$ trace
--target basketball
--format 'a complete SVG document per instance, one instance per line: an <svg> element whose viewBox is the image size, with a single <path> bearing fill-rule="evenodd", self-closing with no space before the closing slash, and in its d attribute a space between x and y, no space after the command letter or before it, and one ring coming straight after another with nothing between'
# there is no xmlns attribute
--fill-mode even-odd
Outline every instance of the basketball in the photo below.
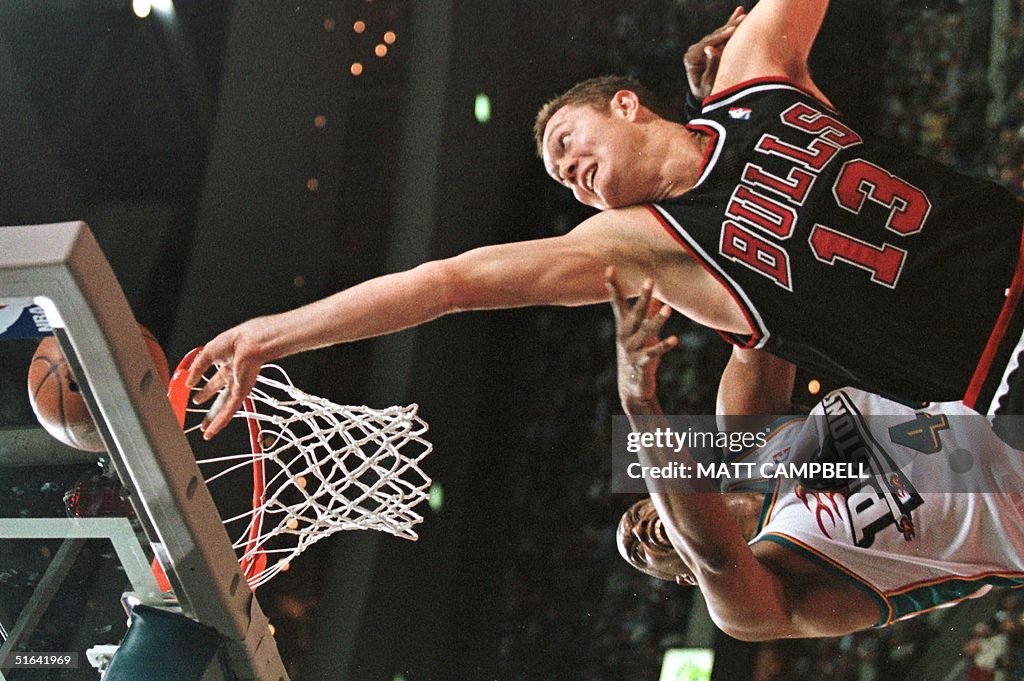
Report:
<svg viewBox="0 0 1024 681"><path fill-rule="evenodd" d="M51 336L43 339L39 344L32 358L28 375L28 393L31 406L39 422L48 433L64 444L84 451L103 452L105 448L97 428L91 417L75 377L56 339ZM152 333L140 324L139 327L154 365L165 386L169 380L169 367L164 351Z"/></svg>

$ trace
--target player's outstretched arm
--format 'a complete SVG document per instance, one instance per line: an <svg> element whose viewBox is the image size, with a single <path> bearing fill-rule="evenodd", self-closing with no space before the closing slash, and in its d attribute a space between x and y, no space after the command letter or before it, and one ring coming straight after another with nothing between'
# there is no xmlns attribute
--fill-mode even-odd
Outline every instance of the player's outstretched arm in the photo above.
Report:
<svg viewBox="0 0 1024 681"><path fill-rule="evenodd" d="M719 92L739 83L757 78L774 76L786 78L809 90L824 100L828 101L811 79L807 62L828 6L827 0L760 0L737 28L723 50L713 92Z"/></svg>
<svg viewBox="0 0 1024 681"><path fill-rule="evenodd" d="M201 376L215 365L218 371L194 398L201 405L222 391L215 413L208 414L203 433L211 438L228 423L254 385L261 365L300 352L403 330L453 312L541 305L582 305L608 300L601 276L607 262L618 262L630 283L637 282L646 253L636 239L632 221L652 220L643 208L597 214L564 236L478 248L452 258L426 263L410 270L375 278L303 307L279 314L252 319L218 335L197 355L188 379L191 386L199 385Z"/></svg>

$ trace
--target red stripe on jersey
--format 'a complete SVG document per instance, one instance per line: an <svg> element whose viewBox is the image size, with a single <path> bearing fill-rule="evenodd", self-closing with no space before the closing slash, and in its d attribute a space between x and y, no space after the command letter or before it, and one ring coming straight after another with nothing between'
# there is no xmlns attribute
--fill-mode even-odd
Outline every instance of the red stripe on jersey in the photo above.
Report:
<svg viewBox="0 0 1024 681"><path fill-rule="evenodd" d="M730 332L714 329L718 333L728 342L741 348L746 349L755 347L760 340L762 336L749 309L733 289L716 270L699 255L675 230L664 218L652 204L643 204L659 222L665 231L675 239L689 255L723 287L738 306L751 330L749 340L742 342L740 335Z"/></svg>
<svg viewBox="0 0 1024 681"><path fill-rule="evenodd" d="M980 392L991 369L992 363L999 348L1002 343L1008 327L1024 291L1024 233L1022 233L1021 247L1016 268L1009 292L995 324L962 401L969 407L974 408Z"/></svg>
<svg viewBox="0 0 1024 681"><path fill-rule="evenodd" d="M715 128L697 123L692 124L687 123L686 128L692 131L697 131L708 136L708 142L703 155L697 174L699 184L704 175L707 170L713 155L719 144L719 132Z"/></svg>
<svg viewBox="0 0 1024 681"><path fill-rule="evenodd" d="M764 76L740 82L721 91L711 94L702 101L702 108L733 95L740 91L754 86L768 84L786 85L798 90L828 108L830 112L838 113L836 109L829 103L823 100L816 94L787 78L782 76Z"/></svg>

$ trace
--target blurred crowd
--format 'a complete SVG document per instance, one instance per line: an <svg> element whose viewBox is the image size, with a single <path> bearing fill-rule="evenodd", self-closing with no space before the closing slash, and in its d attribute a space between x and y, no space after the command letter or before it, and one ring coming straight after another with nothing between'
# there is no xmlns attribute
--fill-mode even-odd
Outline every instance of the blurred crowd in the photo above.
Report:
<svg viewBox="0 0 1024 681"><path fill-rule="evenodd" d="M993 118L993 127L994 134L990 135L988 151L985 155L985 169L987 175L1018 191L1024 190L1024 1L1014 0L1010 5L1010 15L1005 26L999 27L999 36L1006 44L1005 56L996 72L1005 95Z"/></svg>
<svg viewBox="0 0 1024 681"><path fill-rule="evenodd" d="M502 663L508 678L656 679L665 649L683 644L692 592L636 573L621 561L614 546L614 526L633 498L608 493L610 420L617 411L611 314L600 308L583 311L531 312L529 335L545 362L525 369L518 404L538 406L521 414L521 439L530 451L529 473L514 484L513 495L523 525L501 579L504 596ZM955 1L922 4L887 0L875 8L885 20L883 71L869 123L917 152L1021 191L1024 171L1024 0L1014 0L1008 21L993 23L990 2ZM636 74L663 93L668 83L678 95L670 105L681 108L681 53L696 37L691 28L710 29L731 11L732 3L679 1L675 3L640 2L615 12L567 13L573 23L560 28L573 35L591 37L575 56L584 70ZM829 640L776 642L753 648L753 678L759 681L814 679L869 681L906 679L938 632L947 613L939 612L890 627ZM729 351L716 335L677 319L672 332L681 334L681 349L668 356L660 373L662 401L669 413L713 413L717 377ZM979 624L977 635L965 648L959 661L989 659L1002 677L969 675L969 679L1019 679L1020 599L1009 599L996 622ZM557 232L575 223L570 200L551 188L552 223ZM990 70L992 33L1005 42L1007 58ZM550 518L568 517L564 536ZM531 668L529 660L544 660L542 668Z"/></svg>
<svg viewBox="0 0 1024 681"><path fill-rule="evenodd" d="M752 677L753 681L904 681L915 677L911 671L934 639L936 628L929 618L922 616L884 630L859 632L839 638L825 639L772 641L761 645L756 653Z"/></svg>
<svg viewBox="0 0 1024 681"><path fill-rule="evenodd" d="M972 637L963 646L963 656L969 661L964 677L964 681L1019 681L1024 678L1024 599L1017 593L1003 595L1000 599L999 608L990 619L976 623Z"/></svg>

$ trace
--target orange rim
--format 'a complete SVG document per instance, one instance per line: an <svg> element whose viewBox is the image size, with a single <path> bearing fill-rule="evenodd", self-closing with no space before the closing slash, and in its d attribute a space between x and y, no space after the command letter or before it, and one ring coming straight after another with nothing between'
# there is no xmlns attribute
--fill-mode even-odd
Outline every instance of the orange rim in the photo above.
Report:
<svg viewBox="0 0 1024 681"><path fill-rule="evenodd" d="M243 556L239 561L243 573L248 581L252 581L266 569L266 555L261 549L259 539L262 531L263 513L263 506L265 499L265 476L262 444L260 440L261 427L256 419L247 416L247 422L250 445L252 451L253 491L252 497L253 513ZM184 428L188 404L191 390L186 384L188 373L196 357L202 349L202 345L187 353L176 367L169 382L167 395L180 426ZM243 402L243 409L249 413L255 413L254 401L247 397Z"/></svg>

